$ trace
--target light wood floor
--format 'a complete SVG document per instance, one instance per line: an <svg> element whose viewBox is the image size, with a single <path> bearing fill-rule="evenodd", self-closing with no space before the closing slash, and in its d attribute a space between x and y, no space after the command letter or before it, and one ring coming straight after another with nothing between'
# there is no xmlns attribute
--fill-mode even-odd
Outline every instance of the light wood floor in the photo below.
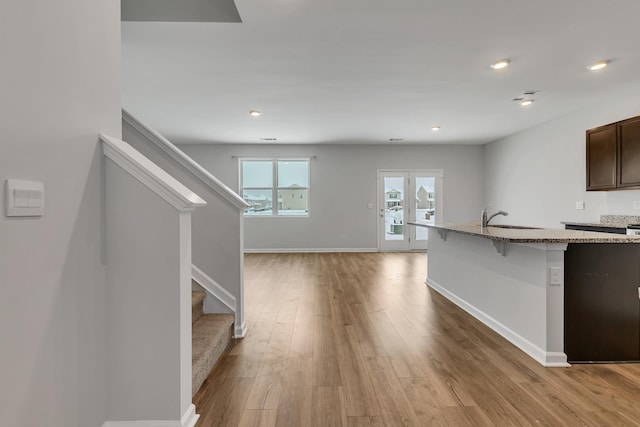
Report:
<svg viewBox="0 0 640 427"><path fill-rule="evenodd" d="M252 254L245 257L245 290L248 333L210 375L194 399L200 418L197 426L283 426L288 427L331 426L640 426L640 365L626 364L598 365L576 365L570 368L544 368L509 343L426 286L426 253L344 254Z"/></svg>

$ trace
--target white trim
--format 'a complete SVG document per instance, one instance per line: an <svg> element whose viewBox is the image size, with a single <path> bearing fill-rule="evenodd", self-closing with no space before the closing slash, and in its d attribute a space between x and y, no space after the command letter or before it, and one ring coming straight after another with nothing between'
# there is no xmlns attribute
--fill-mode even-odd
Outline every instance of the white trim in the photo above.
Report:
<svg viewBox="0 0 640 427"><path fill-rule="evenodd" d="M194 427L200 416L195 412L196 408L192 403L183 416L181 420L168 421L154 420L128 421L106 421L101 427Z"/></svg>
<svg viewBox="0 0 640 427"><path fill-rule="evenodd" d="M244 252L247 253L333 253L366 252L378 252L378 248L276 248L254 249L247 249L245 248Z"/></svg>
<svg viewBox="0 0 640 427"><path fill-rule="evenodd" d="M543 363L543 366L548 367L568 367L572 366L567 362L567 357L565 353L559 352L545 352L545 363Z"/></svg>
<svg viewBox="0 0 640 427"><path fill-rule="evenodd" d="M195 207L207 205L205 201L174 178L156 165L124 141L106 135L100 134L100 139L104 142L102 143L104 155L138 180L179 211L183 212L188 211L193 211Z"/></svg>
<svg viewBox="0 0 640 427"><path fill-rule="evenodd" d="M247 332L247 328L246 323L243 322L241 325L235 324L234 329L234 338L243 338L245 337Z"/></svg>
<svg viewBox="0 0 640 427"><path fill-rule="evenodd" d="M192 273L192 278L208 292L222 303L234 313L236 313L236 298L213 279L199 269L193 264L191 269Z"/></svg>
<svg viewBox="0 0 640 427"><path fill-rule="evenodd" d="M196 413L196 408L194 404L190 404L187 410L183 416L181 420L181 427L194 427L200 416L200 415Z"/></svg>
<svg viewBox="0 0 640 427"><path fill-rule="evenodd" d="M234 338L241 338L245 337L247 330L246 323L239 318L239 312L236 298L213 279L194 265L192 265L192 279L196 281L205 291L221 302L221 303L232 311L235 317L234 324Z"/></svg>
<svg viewBox="0 0 640 427"><path fill-rule="evenodd" d="M244 215L243 213L243 218L251 220L255 219L266 218L283 218L288 220L296 218L304 219L308 219L312 216L308 213L305 215L286 215L282 214L274 215Z"/></svg>
<svg viewBox="0 0 640 427"><path fill-rule="evenodd" d="M193 342L192 323L192 294L191 290L192 276L191 272L192 260L192 216L190 212L179 213L179 251L180 255L179 266L179 350L180 358L179 362L180 376L179 382L180 392L180 401L181 408L188 404L192 406L192 382L193 378L192 359ZM190 412L188 408L183 418Z"/></svg>
<svg viewBox="0 0 640 427"><path fill-rule="evenodd" d="M545 351L498 321L457 296L435 282L431 279L427 279L426 284L462 309L502 336L542 365L546 367L566 367L570 366L567 362L567 357L565 353L555 352L545 352Z"/></svg>
<svg viewBox="0 0 640 427"><path fill-rule="evenodd" d="M122 108L122 120L130 125L143 135L151 142L193 174L209 187L228 201L241 211L250 205L241 198L242 197L232 190L221 181L188 156L185 153L163 136L131 115L131 114Z"/></svg>

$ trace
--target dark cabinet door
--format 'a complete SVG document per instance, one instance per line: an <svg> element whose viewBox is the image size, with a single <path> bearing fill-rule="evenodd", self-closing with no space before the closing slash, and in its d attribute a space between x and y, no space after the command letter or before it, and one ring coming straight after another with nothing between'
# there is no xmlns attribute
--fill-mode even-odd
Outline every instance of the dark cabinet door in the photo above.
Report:
<svg viewBox="0 0 640 427"><path fill-rule="evenodd" d="M640 245L630 244L570 244L565 254L565 351L569 362L612 361L640 361L640 304L638 286L640 278Z"/></svg>
<svg viewBox="0 0 640 427"><path fill-rule="evenodd" d="M617 128L619 142L618 149L618 187L633 187L640 186L640 117L619 122Z"/></svg>
<svg viewBox="0 0 640 427"><path fill-rule="evenodd" d="M586 174L587 190L599 190L612 189L616 188L617 145L617 127L613 124L589 130L586 132Z"/></svg>

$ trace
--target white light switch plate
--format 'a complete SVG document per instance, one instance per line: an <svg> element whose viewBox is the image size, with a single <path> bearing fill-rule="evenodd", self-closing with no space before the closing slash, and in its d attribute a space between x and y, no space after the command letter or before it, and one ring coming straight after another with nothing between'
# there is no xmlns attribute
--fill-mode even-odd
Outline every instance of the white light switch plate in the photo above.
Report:
<svg viewBox="0 0 640 427"><path fill-rule="evenodd" d="M44 211L44 185L42 182L21 180L11 179L7 179L5 183L5 195L6 217L21 217L42 216Z"/></svg>
<svg viewBox="0 0 640 427"><path fill-rule="evenodd" d="M576 203L576 210L584 210L585 208L585 202L583 201L579 201L577 202Z"/></svg>
<svg viewBox="0 0 640 427"><path fill-rule="evenodd" d="M552 285L557 286L561 286L563 283L563 273L562 268L558 267L549 267L549 284Z"/></svg>

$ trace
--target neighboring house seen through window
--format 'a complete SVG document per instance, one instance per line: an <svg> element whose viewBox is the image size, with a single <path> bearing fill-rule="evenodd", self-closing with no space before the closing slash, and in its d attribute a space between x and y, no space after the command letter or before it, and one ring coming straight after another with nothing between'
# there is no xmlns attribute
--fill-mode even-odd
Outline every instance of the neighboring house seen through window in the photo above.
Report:
<svg viewBox="0 0 640 427"><path fill-rule="evenodd" d="M244 212L244 216L309 216L309 159L240 159L240 184L243 199L250 205Z"/></svg>

